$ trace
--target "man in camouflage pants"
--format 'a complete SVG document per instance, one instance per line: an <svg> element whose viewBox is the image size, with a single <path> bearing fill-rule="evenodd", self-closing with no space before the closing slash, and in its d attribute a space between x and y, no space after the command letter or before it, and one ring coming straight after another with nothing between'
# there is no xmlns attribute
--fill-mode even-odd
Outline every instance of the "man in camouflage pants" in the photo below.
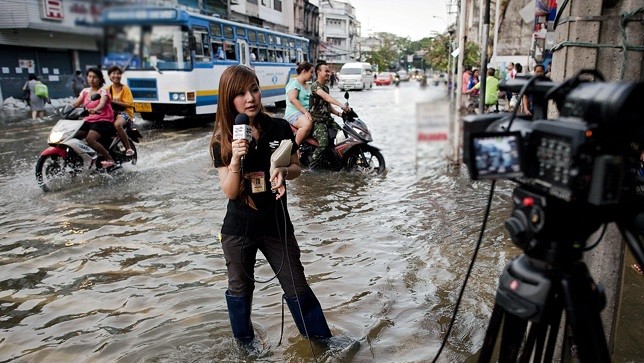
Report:
<svg viewBox="0 0 644 363"><path fill-rule="evenodd" d="M309 102L309 111L313 120L313 130L312 135L318 141L319 147L313 152L311 167L318 162L327 148L329 143L328 128L334 128L339 129L338 125L331 116L331 113L341 117L342 113L331 106L336 105L344 111L348 111L350 108L329 95L329 89L327 85L331 75L331 71L326 63L318 63L315 69L317 78L311 87L311 96Z"/></svg>

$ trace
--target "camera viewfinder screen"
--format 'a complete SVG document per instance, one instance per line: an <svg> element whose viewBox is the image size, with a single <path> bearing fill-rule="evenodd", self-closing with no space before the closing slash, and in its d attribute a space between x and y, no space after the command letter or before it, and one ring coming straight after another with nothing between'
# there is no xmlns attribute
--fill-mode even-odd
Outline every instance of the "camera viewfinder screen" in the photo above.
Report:
<svg viewBox="0 0 644 363"><path fill-rule="evenodd" d="M484 178L488 179L503 178L510 178L523 176L521 161L521 135L518 133L507 133L483 134L472 137L472 149L475 168L473 178Z"/></svg>

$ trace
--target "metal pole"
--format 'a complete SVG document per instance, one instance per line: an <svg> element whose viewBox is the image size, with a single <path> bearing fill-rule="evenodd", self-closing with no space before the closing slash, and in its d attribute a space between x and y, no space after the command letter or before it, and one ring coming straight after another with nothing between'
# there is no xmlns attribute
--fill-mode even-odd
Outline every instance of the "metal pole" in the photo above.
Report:
<svg viewBox="0 0 644 363"><path fill-rule="evenodd" d="M447 68L447 72L448 90L450 103L453 100L454 90L452 83L453 83L453 73L450 65L451 63L452 54L451 53L453 52L452 47L452 38L450 33L448 40L449 42L448 51ZM451 89L449 88L452 87Z"/></svg>
<svg viewBox="0 0 644 363"><path fill-rule="evenodd" d="M466 0L461 0L459 3L459 33L458 31L459 40L458 71L456 79L453 83L455 85L456 95L456 109L458 113L455 119L455 123L453 139L453 162L460 165L460 147L461 137L460 114L462 99L462 92L461 88L463 69L463 62L467 37L465 30L466 10L467 6L465 5Z"/></svg>
<svg viewBox="0 0 644 363"><path fill-rule="evenodd" d="M494 62L497 56L497 51L499 27L500 15L499 16L500 6L500 1L496 0L495 17L494 38L492 61Z"/></svg>
<svg viewBox="0 0 644 363"><path fill-rule="evenodd" d="M486 0L484 18L484 33L483 44L481 50L481 71L480 76L481 78L480 83L479 110L483 113L485 105L486 89L487 68L488 58L487 54L488 38L489 29L490 21L490 0Z"/></svg>

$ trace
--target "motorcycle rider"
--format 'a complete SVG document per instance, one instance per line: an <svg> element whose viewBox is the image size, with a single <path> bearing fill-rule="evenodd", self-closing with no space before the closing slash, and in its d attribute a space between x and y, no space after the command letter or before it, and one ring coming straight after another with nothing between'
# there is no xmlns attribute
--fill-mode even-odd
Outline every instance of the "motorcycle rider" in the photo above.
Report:
<svg viewBox="0 0 644 363"><path fill-rule="evenodd" d="M314 151L310 165L311 167L319 161L329 145L329 137L328 128L340 129L339 125L331 118L331 113L341 117L341 112L336 110L332 105L335 105L348 112L350 110L349 106L342 103L329 95L329 87L326 85L330 78L331 72L327 64L321 62L316 65L315 70L317 78L311 87L311 96L309 100L309 111L313 119L313 136L319 142L319 147Z"/></svg>
<svg viewBox="0 0 644 363"><path fill-rule="evenodd" d="M105 80L101 71L95 67L91 67L86 72L87 76L88 88L83 89L78 97L71 105L76 108L83 105L90 114L84 118L84 123L78 131L78 138L85 138L88 145L102 155L104 159L101 164L102 168L108 168L115 165L114 161L107 150L99 141L101 137L113 135L115 130L113 125L114 119L113 112L107 91L103 87ZM92 101L91 96L98 93L101 96L99 100Z"/></svg>
<svg viewBox="0 0 644 363"><path fill-rule="evenodd" d="M108 75L113 84L107 87L111 98L111 102L114 112L116 113L114 125L119 136L126 150L126 156L130 157L134 155L134 152L130 145L127 134L125 130L126 125L131 125L134 119L133 95L129 87L121 83L121 79L123 71L120 67L113 65L108 68Z"/></svg>

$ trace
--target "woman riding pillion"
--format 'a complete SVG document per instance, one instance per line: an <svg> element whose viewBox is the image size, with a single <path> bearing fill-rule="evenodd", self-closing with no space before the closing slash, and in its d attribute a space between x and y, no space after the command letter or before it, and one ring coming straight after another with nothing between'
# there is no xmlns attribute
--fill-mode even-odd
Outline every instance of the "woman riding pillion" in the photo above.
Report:
<svg viewBox="0 0 644 363"><path fill-rule="evenodd" d="M313 124L313 120L309 110L309 101L311 94L309 83L313 77L313 65L307 62L301 62L296 69L297 76L289 81L286 87L287 101L286 99L285 119L298 129L296 133L295 141L299 146L305 138L310 134Z"/></svg>
<svg viewBox="0 0 644 363"><path fill-rule="evenodd" d="M121 83L122 71L120 67L114 65L108 68L108 75L112 83L108 88L111 99L111 103L115 114L114 126L126 150L126 156L130 157L134 155L134 151L131 147L127 134L125 130L126 125L131 125L134 119L133 95L129 87Z"/></svg>
<svg viewBox="0 0 644 363"><path fill-rule="evenodd" d="M240 65L228 67L222 74L219 85L219 100L214 132L210 144L211 155L220 180L220 188L228 199L227 210L221 230L221 241L228 273L228 288L225 294L232 331L235 338L243 343L253 342L254 332L251 320L252 295L255 287L254 270L257 251L261 251L269 262L284 292L284 297L301 334L310 338L330 338L331 334L319 302L307 283L300 257L300 252L287 209L286 179L290 180L299 176L301 172L297 155L298 144L293 144L289 166L276 168L270 174L271 154L282 140L295 140L286 120L274 119L264 112L261 102L261 94L258 79L252 69ZM232 140L234 120L242 113L247 114L252 132L252 140L241 139Z"/></svg>
<svg viewBox="0 0 644 363"><path fill-rule="evenodd" d="M87 70L87 81L90 87L83 89L76 100L71 104L74 108L82 106L90 113L83 120L85 121L77 133L79 138L85 138L88 145L99 153L104 159L101 164L102 168L114 167L115 163L108 151L99 141L101 137L108 137L114 135L114 128L113 124L114 118L113 112L107 91L103 87L105 81L102 73L97 67L92 67ZM101 99L95 100L90 100L94 94L99 94Z"/></svg>

